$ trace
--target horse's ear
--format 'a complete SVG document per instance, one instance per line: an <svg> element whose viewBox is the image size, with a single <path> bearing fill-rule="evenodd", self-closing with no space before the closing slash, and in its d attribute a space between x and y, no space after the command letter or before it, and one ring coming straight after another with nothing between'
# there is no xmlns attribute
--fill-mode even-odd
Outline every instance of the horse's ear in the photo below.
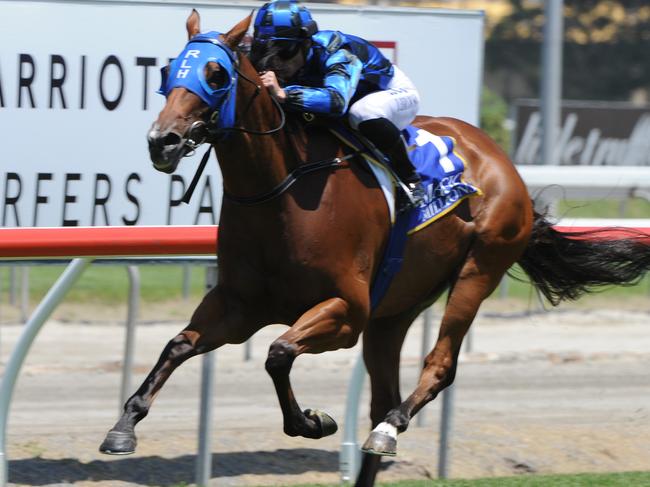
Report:
<svg viewBox="0 0 650 487"><path fill-rule="evenodd" d="M228 33L224 34L224 41L231 49L235 50L241 42L245 35L248 30L252 20L253 12L245 18L232 28Z"/></svg>
<svg viewBox="0 0 650 487"><path fill-rule="evenodd" d="M188 35L188 40L190 40L196 35L200 33L200 17L196 9L192 9L192 11L186 22L186 27Z"/></svg>

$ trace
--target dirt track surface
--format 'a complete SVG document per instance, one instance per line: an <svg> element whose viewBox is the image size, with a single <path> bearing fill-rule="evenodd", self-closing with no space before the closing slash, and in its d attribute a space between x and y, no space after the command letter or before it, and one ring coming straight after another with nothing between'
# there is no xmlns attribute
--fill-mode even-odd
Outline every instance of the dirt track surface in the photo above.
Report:
<svg viewBox="0 0 650 487"><path fill-rule="evenodd" d="M455 408L450 474L453 478L516 474L650 470L650 312L581 309L532 315L480 316L474 326L474 351L463 354L456 381ZM104 435L117 418L124 330L120 322L97 324L62 323L53 321L45 326L30 353L18 382L9 422L8 451L11 485L139 486L173 486L194 481L201 359L193 359L177 370L159 396L149 416L138 427L138 452L129 457L108 457L96 451ZM274 391L263 365L269 343L282 332L280 328L266 328L253 338L253 360L244 363L242 346L225 347L217 352L214 421L212 435L213 466L211 486L282 485L309 482L338 483L338 454L343 432L318 441L286 437L282 432L281 417ZM359 349L299 358L294 365L293 384L301 406L325 409L342 424L348 379ZM428 425L418 428L415 423L398 439L398 457L385 461L380 480L435 478L440 400L424 408ZM134 385L139 385L165 344L184 324L177 323L139 325L137 336ZM417 323L408 336L402 359L402 395L411 392L419 373L421 328ZM1 363L5 363L22 327L8 324L0 329ZM368 392L363 393L359 437L362 442L368 429Z"/></svg>

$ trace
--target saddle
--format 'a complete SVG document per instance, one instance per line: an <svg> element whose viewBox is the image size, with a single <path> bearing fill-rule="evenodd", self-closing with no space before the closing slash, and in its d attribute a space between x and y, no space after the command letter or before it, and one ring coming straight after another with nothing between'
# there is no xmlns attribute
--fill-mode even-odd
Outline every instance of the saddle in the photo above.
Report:
<svg viewBox="0 0 650 487"><path fill-rule="evenodd" d="M367 163L380 166L397 190L396 195L396 208L399 213L420 206L423 198L415 196L408 184L400 178L394 169L388 156L375 146L369 139L349 125L346 120L342 120L319 116L312 113L306 112L301 115L306 126L318 127L331 133L348 147L360 153Z"/></svg>
<svg viewBox="0 0 650 487"><path fill-rule="evenodd" d="M394 172L386 156L364 137L345 124L315 117L310 114L302 114L306 124L317 125L329 131L345 145L361 155L376 178L384 193L390 214L391 228L387 245L377 274L371 288L371 304L372 310L377 306L387 291L393 278L401 267L405 245L409 235L421 230L450 212L468 197L482 195L481 190L462 178L466 163L454 150L455 142L452 137L435 135L423 129L413 126L407 127L402 134L407 144L409 156L421 179L425 194L422 201L414 203L410 197L410 191Z"/></svg>

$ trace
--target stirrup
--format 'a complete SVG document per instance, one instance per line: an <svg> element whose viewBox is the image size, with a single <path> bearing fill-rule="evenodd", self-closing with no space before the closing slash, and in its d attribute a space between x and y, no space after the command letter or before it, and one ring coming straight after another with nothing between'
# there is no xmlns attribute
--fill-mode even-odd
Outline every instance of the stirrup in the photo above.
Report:
<svg viewBox="0 0 650 487"><path fill-rule="evenodd" d="M408 188L409 192L408 198L414 206L414 207L418 207L424 204L426 197L422 182L418 180L419 181L413 181L406 183L406 187Z"/></svg>
<svg viewBox="0 0 650 487"><path fill-rule="evenodd" d="M426 199L426 196L424 190L420 181L414 182L405 182L399 179L397 181L402 193L408 201L408 207L417 208L423 205Z"/></svg>

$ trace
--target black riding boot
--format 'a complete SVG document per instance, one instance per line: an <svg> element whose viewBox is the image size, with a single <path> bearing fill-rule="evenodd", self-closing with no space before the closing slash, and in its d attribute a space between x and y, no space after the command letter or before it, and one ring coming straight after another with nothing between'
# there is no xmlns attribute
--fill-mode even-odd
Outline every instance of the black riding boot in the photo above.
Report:
<svg viewBox="0 0 650 487"><path fill-rule="evenodd" d="M410 160L408 156L407 149L399 129L389 120L385 118L379 118L361 122L358 126L360 133L366 137L380 150L390 159L393 169L398 177L409 187L414 203L419 203L424 197L424 191L422 187L421 180Z"/></svg>

